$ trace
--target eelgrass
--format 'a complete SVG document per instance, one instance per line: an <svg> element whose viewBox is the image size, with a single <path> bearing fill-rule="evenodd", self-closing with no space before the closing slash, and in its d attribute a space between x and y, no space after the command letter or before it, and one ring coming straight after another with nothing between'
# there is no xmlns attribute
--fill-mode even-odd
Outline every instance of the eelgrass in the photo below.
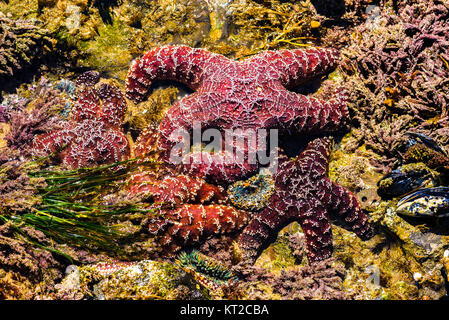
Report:
<svg viewBox="0 0 449 320"><path fill-rule="evenodd" d="M30 212L22 214L15 214L5 215L0 212L0 220L7 221L14 221L17 226L30 226L42 232L54 242L71 245L87 249L98 249L117 252L120 248L118 242L126 236L124 232L120 230L121 225L113 222L130 213L155 214L154 209L147 209L141 204L123 203L108 205L102 203L101 196L117 192L123 185L127 177L141 167L153 168L158 164L153 161L143 162L137 159L128 160L91 168L83 168L65 171L57 171L45 170L27 172L31 178L45 178L46 186L37 188L37 193L41 200L39 204ZM52 251L57 251L41 244L33 243ZM26 235L17 227L18 234Z"/></svg>
<svg viewBox="0 0 449 320"><path fill-rule="evenodd" d="M40 190L43 196L54 194L66 197L74 198L78 196L85 197L91 195L98 195L105 189L121 186L122 180L137 169L143 167L149 167L154 168L158 163L154 161L147 161L143 162L138 159L132 159L101 166L90 168L81 168L73 170L61 171L55 171L47 170L30 172L29 175L36 178L41 177L46 179L47 187Z"/></svg>

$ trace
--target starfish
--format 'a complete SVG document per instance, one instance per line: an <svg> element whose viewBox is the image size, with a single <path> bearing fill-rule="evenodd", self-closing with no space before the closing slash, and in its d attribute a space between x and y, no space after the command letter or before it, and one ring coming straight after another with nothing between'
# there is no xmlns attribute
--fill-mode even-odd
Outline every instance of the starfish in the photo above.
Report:
<svg viewBox="0 0 449 320"><path fill-rule="evenodd" d="M202 49L195 49L183 46L167 46L149 51L140 59L135 60L129 71L126 86L127 97L137 102L143 101L155 80L174 80L189 86L195 93L180 100L172 106L160 124L157 136L144 133L137 149L141 154L158 146L161 159L169 163L171 150L180 140L179 130L190 132L194 129L196 121L201 123L202 129L217 128L223 135L229 129L277 129L284 135L304 136L334 132L342 128L348 119L347 94L342 88L337 88L334 97L327 101L295 93L289 90L326 73L336 65L337 52L330 49L315 49L267 51L241 62L234 61ZM282 227L295 220L299 221L303 228L307 242L309 259L312 263L329 257L332 251L332 235L329 214L339 215L355 233L363 238L369 238L372 232L367 218L362 212L354 195L329 180L327 174L331 140L327 138L317 138L310 143L297 159L291 160L284 156L280 156L278 170L274 177L274 191L268 194L268 204L246 227L239 241L247 262L253 262L262 250ZM226 151L216 153L192 152L185 157L181 169L193 176L199 176L220 184L226 184L248 176L259 168L259 164L250 163L246 157L242 163L230 161ZM169 220L153 221L154 233L164 230L170 220L179 220L188 237L175 238L179 232L178 225L169 226L168 236L163 239L168 243L189 241L192 230L196 241L204 223L211 220L203 205L189 205L169 211ZM211 218L217 217L215 210L222 215L222 208L211 207ZM235 214L225 214L222 216L234 216L233 220L241 215ZM239 151L248 151L249 144ZM177 199L188 199L184 196Z"/></svg>
<svg viewBox="0 0 449 320"><path fill-rule="evenodd" d="M126 101L119 88L106 84L101 84L98 90L92 86L96 80L92 73L83 75L77 83L81 83L85 85L81 91L73 112L72 121L65 121L61 122L62 129L36 136L33 142L33 149L35 154L50 154L54 153L59 161L71 168L77 168L115 162L123 160L129 155L129 143L122 130L122 126L126 110Z"/></svg>
<svg viewBox="0 0 449 320"><path fill-rule="evenodd" d="M148 219L148 230L162 250L164 254L172 255L182 248L206 241L209 237L230 234L240 231L249 222L249 216L245 211L239 210L227 204L227 194L221 186L212 185L199 178L180 174L171 168L164 166L155 171L149 171L143 170L133 175L128 179L126 192L128 200L151 202L154 209L158 210L162 214L153 216ZM158 153L152 152L157 145L158 133L156 127L149 126L138 137L134 150L134 155L142 159L158 161Z"/></svg>
<svg viewBox="0 0 449 320"><path fill-rule="evenodd" d="M277 235L278 231L293 221L298 221L302 228L306 239L309 261L313 263L330 257L333 249L331 225L329 215L334 215L345 222L348 227L362 239L369 239L372 235L372 229L368 222L368 218L362 211L355 196L349 191L333 182L327 177L329 156L332 139L328 137L313 139L296 159L291 160L284 156L280 156L278 171L274 176L275 184L275 190L266 208L259 212L247 226L241 235L239 241L239 247L243 249L245 261L252 263L269 243Z"/></svg>
<svg viewBox="0 0 449 320"><path fill-rule="evenodd" d="M129 198L151 199L154 208L161 211L162 215L155 215L148 220L148 230L150 234L156 237L156 241L165 253L170 255L178 251L182 248L206 240L212 236L231 234L242 229L248 222L248 214L225 204L226 196L223 188L205 183L204 180L184 175L169 175L143 172L135 175L130 179L128 192Z"/></svg>
<svg viewBox="0 0 449 320"><path fill-rule="evenodd" d="M348 118L347 93L341 88L337 88L334 97L326 101L293 92L289 90L321 76L335 67L338 56L334 49L303 49L272 51L266 51L241 62L231 60L221 55L185 46L164 46L149 51L141 58L134 61L129 71L126 83L126 96L135 102L143 101L155 80L173 80L185 84L195 92L180 100L170 108L159 127L160 136L159 147L162 153L162 159L169 164L172 149L180 140L180 130L191 133L195 122L200 123L203 130L211 128L219 129L222 134L228 129L278 129L281 133L296 134L313 134L336 131L342 128ZM251 163L246 156L241 162L229 161L230 155L225 151L213 153L193 152L183 157L181 169L186 173L202 177L221 184L236 181L255 172L259 167L259 163ZM231 146L246 155L249 147L245 145L239 149L231 142Z"/></svg>

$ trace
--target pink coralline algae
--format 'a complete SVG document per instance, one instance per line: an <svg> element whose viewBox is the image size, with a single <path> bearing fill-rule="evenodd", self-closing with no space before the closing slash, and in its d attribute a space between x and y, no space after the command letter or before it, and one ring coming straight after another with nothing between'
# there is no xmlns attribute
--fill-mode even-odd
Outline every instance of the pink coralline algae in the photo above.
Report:
<svg viewBox="0 0 449 320"><path fill-rule="evenodd" d="M267 51L241 62L230 60L221 55L212 53L202 49L196 49L184 46L165 46L148 51L142 58L135 60L129 71L126 86L126 96L136 102L144 100L152 84L157 80L175 80L188 86L195 92L179 101L170 108L159 127L160 134L159 145L163 160L169 163L173 146L178 143L180 129L189 133L193 130L194 122L201 123L202 131L211 128L219 129L222 133L228 129L278 129L280 133L299 134L314 134L339 130L346 123L348 116L346 92L342 88L338 88L333 98L327 101L299 94L288 90L323 75L335 66L338 58L337 52L331 49L307 49ZM225 152L208 153L204 152L193 152L184 156L182 168L185 172L218 183L227 183L240 179L257 171L259 165L250 163L247 156L242 162L229 161L229 155ZM246 156L247 144L242 151Z"/></svg>
<svg viewBox="0 0 449 320"><path fill-rule="evenodd" d="M9 133L5 134L5 139L9 148L20 152L20 156L29 156L32 151L30 143L36 135L54 130L59 129L59 117L56 115L65 103L65 99L61 96L59 91L53 88L47 79L42 77L37 84L29 85L25 87L28 94L26 98L16 94L7 95L1 104L5 112L4 116L6 121L10 127Z"/></svg>
<svg viewBox="0 0 449 320"><path fill-rule="evenodd" d="M112 261L110 262L99 262L90 266L90 269L91 268L96 271L99 275L104 276L108 276L113 273L127 268L133 266L137 264L137 262L131 261Z"/></svg>
<svg viewBox="0 0 449 320"><path fill-rule="evenodd" d="M273 273L259 266L254 266L240 270L234 270L238 271L240 279L244 280L244 283L256 284L263 283L268 285L272 289L272 293L279 294L282 300L344 300L348 298L343 286L343 281L345 277L345 271L343 267L338 265L331 258L312 265L304 266L299 268L295 266L286 270L281 270L280 274ZM249 293L248 299L253 300L261 300L270 298L267 293L255 286Z"/></svg>
<svg viewBox="0 0 449 320"><path fill-rule="evenodd" d="M411 129L429 136L445 146L449 145L447 130L448 125L449 87L446 82L449 75L449 5L448 1L430 0L416 1L404 0L397 2L396 13L385 5L378 15L373 14L367 22L356 27L353 34L353 40L348 47L342 50L343 75L348 86L352 87L350 100L354 103L354 114L353 121L356 129L351 132L355 142L348 152L364 144L379 156L372 159L372 163L386 174L394 167L406 147L407 140L404 133Z"/></svg>
<svg viewBox="0 0 449 320"><path fill-rule="evenodd" d="M333 249L331 224L329 218L330 213L344 221L346 225L362 239L368 239L372 234L372 230L368 222L368 218L359 207L356 197L347 190L329 180L327 176L331 142L331 138L326 137L313 139L297 159L290 160L285 157L280 157L278 171L275 177L275 191L270 199L267 207L256 216L244 230L239 240L239 245L244 251L245 262L250 262L255 260L261 251L276 235L279 230L294 221L298 221L303 229L307 244L308 257L310 262L320 261L330 257Z"/></svg>
<svg viewBox="0 0 449 320"><path fill-rule="evenodd" d="M50 154L55 153L58 159L65 165L72 168L85 167L124 160L129 154L129 143L122 130L122 125L126 110L126 101L118 88L104 83L100 85L98 89L92 86L87 82L85 87L81 90L77 103L74 108L71 121L66 121L61 124L64 128L48 133L39 135L34 139L33 148L36 154Z"/></svg>

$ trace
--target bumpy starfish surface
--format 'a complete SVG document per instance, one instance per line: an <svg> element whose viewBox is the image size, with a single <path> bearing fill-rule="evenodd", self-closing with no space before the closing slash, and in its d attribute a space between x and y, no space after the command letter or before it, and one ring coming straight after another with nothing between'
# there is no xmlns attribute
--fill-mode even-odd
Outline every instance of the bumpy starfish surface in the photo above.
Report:
<svg viewBox="0 0 449 320"><path fill-rule="evenodd" d="M332 214L343 220L348 227L362 239L368 239L373 234L368 221L368 217L362 212L355 197L351 192L329 180L327 176L328 170L328 164L332 139L328 137L313 139L297 158L291 160L284 156L279 157L279 166L277 172L274 176L275 184L274 194L270 197L268 206L257 214L244 230L239 240L239 245L244 251L244 257L247 262L253 262L264 248L269 244L270 240L274 240L279 230L294 221L299 221L306 238L309 261L313 262L329 258L333 250L331 224L329 218Z"/></svg>
<svg viewBox="0 0 449 320"><path fill-rule="evenodd" d="M279 129L280 133L299 134L312 134L335 131L342 128L348 117L348 110L346 104L347 96L342 88L338 88L333 98L325 101L309 96L298 94L289 90L326 73L336 65L337 51L330 49L306 49L267 51L241 62L230 60L223 56L209 52L203 49L196 49L184 46L166 46L150 50L141 58L134 61L129 71L126 86L127 97L137 102L144 100L152 84L157 80L175 80L188 86L196 92L177 102L167 113L160 125L160 135L159 148L162 152L162 159L168 162L174 145L180 140L179 130L191 132L195 122L201 123L202 129L215 128L223 132L227 129ZM242 162L229 161L229 155L224 152L209 153L197 152L184 157L182 169L187 173L207 178L213 182L228 183L242 178L256 171L259 167L258 163L250 163L246 157ZM242 151L246 155L247 145Z"/></svg>
<svg viewBox="0 0 449 320"><path fill-rule="evenodd" d="M223 187L210 184L199 178L180 174L168 167L164 166L155 171L142 171L131 176L128 181L127 195L128 199L137 199L147 202L151 202L153 207L161 212L161 216L153 216L148 221L148 232L156 237L156 241L164 253L170 255L185 247L205 241L210 237L231 234L241 230L249 222L249 214L226 204L227 195ZM158 159L158 154L152 152L157 145L157 128L150 126L140 134L134 149L134 155L143 159Z"/></svg>
<svg viewBox="0 0 449 320"><path fill-rule="evenodd" d="M211 236L230 234L240 230L247 224L249 218L247 213L229 206L225 205L226 194L221 187L208 184L203 180L183 175L172 176L168 175L161 177L157 174L143 173L134 175L130 180L128 192L131 197L148 198L152 200L154 208L161 210L162 216L155 216L149 219L148 224L149 233L156 236L156 241L166 254L172 254L184 247L206 240Z"/></svg>
<svg viewBox="0 0 449 320"><path fill-rule="evenodd" d="M83 82L84 87L81 91L73 112L72 121L65 121L61 122L62 129L36 136L33 142L33 149L36 154L48 154L55 153L57 157L63 164L73 168L85 167L124 160L129 154L129 143L122 130L122 126L126 110L126 102L124 96L118 88L107 84L101 84L98 90L93 86L97 80L92 73L85 73L77 83Z"/></svg>

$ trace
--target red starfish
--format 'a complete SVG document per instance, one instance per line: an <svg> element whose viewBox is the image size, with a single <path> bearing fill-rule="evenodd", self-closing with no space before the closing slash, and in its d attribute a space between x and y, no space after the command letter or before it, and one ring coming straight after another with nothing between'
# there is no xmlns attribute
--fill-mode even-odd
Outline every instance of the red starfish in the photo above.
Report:
<svg viewBox="0 0 449 320"><path fill-rule="evenodd" d="M155 80L175 80L188 86L196 92L177 102L167 113L159 127L161 135L159 145L164 160L170 163L170 152L180 138L177 130L182 129L191 133L194 121L201 122L202 129L217 128L223 133L226 129L275 129L292 134L311 134L335 131L341 128L348 118L348 112L346 104L347 96L340 87L333 98L325 102L316 98L298 94L288 90L326 73L336 65L337 51L330 49L307 49L267 51L241 62L230 60L223 56L209 52L203 49L196 49L184 46L165 46L148 51L142 58L135 61L129 71L126 86L127 97L137 102L142 101ZM225 152L211 154L205 152L191 154L184 158L183 170L197 176L206 177L215 182L228 183L241 178L257 170L258 164L250 164L247 158L242 162L229 161ZM246 156L247 146L242 151Z"/></svg>
<svg viewBox="0 0 449 320"><path fill-rule="evenodd" d="M307 242L308 256L311 263L330 257L333 248L331 225L328 214L334 214L344 221L350 229L364 240L372 236L372 230L368 222L367 216L362 212L354 195L344 188L329 180L327 176L330 151L332 138L326 137L316 139L310 142L306 148L297 159L290 160L284 156L280 157L278 170L274 177L275 181L275 190L269 201L268 206L256 216L244 230L239 240L239 245L244 251L245 260L253 263L262 249L268 245L269 241L274 239L279 230L294 221L298 221L302 228Z"/></svg>
<svg viewBox="0 0 449 320"><path fill-rule="evenodd" d="M118 88L105 84L101 84L99 89L87 86L82 90L73 112L72 121L62 122L63 129L36 136L33 143L33 148L36 154L46 154L55 153L60 161L71 168L75 168L98 165L104 163L110 163L123 160L129 155L129 146L128 141L121 128L126 110L126 101Z"/></svg>
<svg viewBox="0 0 449 320"><path fill-rule="evenodd" d="M130 179L128 193L130 197L149 198L154 202L154 208L161 209L162 216L155 216L150 218L148 228L150 234L157 236L156 241L167 254L172 254L184 247L204 241L213 235L219 235L230 234L242 229L248 222L248 215L243 211L238 210L230 206L225 205L226 194L221 187L208 184L203 180L183 175L174 176L166 175L161 177L156 173L143 172L135 175Z"/></svg>

